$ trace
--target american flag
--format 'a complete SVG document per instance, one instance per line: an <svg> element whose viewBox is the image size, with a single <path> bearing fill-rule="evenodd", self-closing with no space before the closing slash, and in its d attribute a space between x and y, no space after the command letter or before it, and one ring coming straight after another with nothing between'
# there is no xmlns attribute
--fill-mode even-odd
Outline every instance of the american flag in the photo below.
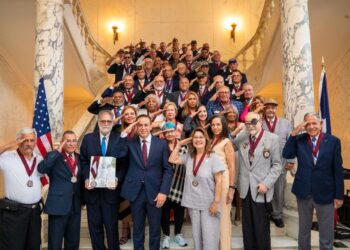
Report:
<svg viewBox="0 0 350 250"><path fill-rule="evenodd" d="M36 130L37 134L36 151L44 157L45 157L48 152L52 151L53 148L52 143L51 134L51 130L49 120L49 115L47 106L47 102L45 89L44 84L44 79L40 78L37 95L35 105L33 121L33 127ZM47 180L43 178L41 179L43 185L47 184Z"/></svg>

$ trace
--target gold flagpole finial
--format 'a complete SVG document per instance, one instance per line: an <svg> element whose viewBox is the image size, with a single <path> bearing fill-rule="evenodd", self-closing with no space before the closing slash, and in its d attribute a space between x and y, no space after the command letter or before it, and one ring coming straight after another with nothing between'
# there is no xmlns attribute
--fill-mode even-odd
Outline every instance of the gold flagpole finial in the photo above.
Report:
<svg viewBox="0 0 350 250"><path fill-rule="evenodd" d="M321 61L321 65L324 70L325 64L324 57L322 55Z"/></svg>

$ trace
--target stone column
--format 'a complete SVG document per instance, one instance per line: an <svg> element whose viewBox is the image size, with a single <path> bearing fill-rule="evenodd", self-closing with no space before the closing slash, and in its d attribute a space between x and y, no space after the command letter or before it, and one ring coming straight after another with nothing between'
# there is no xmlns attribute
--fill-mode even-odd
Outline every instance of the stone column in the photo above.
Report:
<svg viewBox="0 0 350 250"><path fill-rule="evenodd" d="M283 84L284 106L284 113L287 119L291 121L294 126L298 125L303 119L304 114L314 110L313 76L312 71L312 61L309 24L308 5L308 0L281 0L281 26L282 38L283 60Z"/></svg>
<svg viewBox="0 0 350 250"><path fill-rule="evenodd" d="M63 132L63 113L64 71L64 60L63 13L64 7L63 0L37 0L36 3L37 8L36 17L36 28L35 51L34 85L35 93L36 94L40 76L44 76L44 82L46 91L52 136L53 143L59 141Z"/></svg>

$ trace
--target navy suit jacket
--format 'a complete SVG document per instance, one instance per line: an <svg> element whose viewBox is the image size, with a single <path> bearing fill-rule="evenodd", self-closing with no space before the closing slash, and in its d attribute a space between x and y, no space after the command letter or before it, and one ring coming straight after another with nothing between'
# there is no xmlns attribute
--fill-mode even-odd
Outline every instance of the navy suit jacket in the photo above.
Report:
<svg viewBox="0 0 350 250"><path fill-rule="evenodd" d="M145 186L148 202L151 204L155 204L154 200L158 193L169 194L173 174L173 170L171 166L168 162L169 153L167 143L159 138L152 136L147 164L145 167L142 156L140 138L137 136L127 143L129 154L129 167L122 187L121 194L123 197L131 202L135 201L143 185Z"/></svg>
<svg viewBox="0 0 350 250"><path fill-rule="evenodd" d="M75 157L78 161L77 182L73 184L71 181L72 173L69 167L62 154L55 150L48 153L44 160L38 165L38 171L43 174L47 174L50 180L48 196L44 208L44 212L51 215L66 215L70 212L74 202L75 212L79 212L82 204L81 198L82 180L82 176L81 165L79 161L79 155L75 153Z"/></svg>
<svg viewBox="0 0 350 250"><path fill-rule="evenodd" d="M297 157L298 162L298 166L293 185L292 192L298 197L296 198L304 199L311 195L316 203L321 204L327 204L332 203L334 199L343 199L344 195L344 180L342 164L341 149L341 145L340 140L336 137L325 133L319 149L317 162L314 164L312 152L307 139L308 135L307 133L302 133L304 134L289 137L283 150L283 158L290 159Z"/></svg>
<svg viewBox="0 0 350 250"><path fill-rule="evenodd" d="M91 156L102 156L101 145L100 140L100 136L99 132L94 132L84 136L80 149L80 157L82 169L83 180L89 179L90 168L90 164ZM118 182L122 182L126 172L125 158L127 154L127 149L124 142L120 138L119 134L111 131L109 138L107 147L106 156L117 157L116 175ZM109 203L113 204L118 201L118 192L120 188L118 184L117 190L110 190L106 188L95 188L91 190L84 189L84 199L86 203L95 203L100 195Z"/></svg>

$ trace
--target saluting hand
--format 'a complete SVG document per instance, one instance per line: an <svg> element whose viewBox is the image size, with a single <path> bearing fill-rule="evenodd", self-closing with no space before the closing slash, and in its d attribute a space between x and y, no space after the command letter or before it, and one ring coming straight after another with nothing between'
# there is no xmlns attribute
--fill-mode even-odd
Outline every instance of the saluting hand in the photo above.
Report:
<svg viewBox="0 0 350 250"><path fill-rule="evenodd" d="M116 124L122 119L126 116L126 113L125 113L121 115L120 116L115 118L113 121L114 124Z"/></svg>
<svg viewBox="0 0 350 250"><path fill-rule="evenodd" d="M138 124L139 122L140 121L135 121L137 122L132 123L125 129L122 131L125 132L126 134L130 134L133 130L134 126Z"/></svg>
<svg viewBox="0 0 350 250"><path fill-rule="evenodd" d="M190 137L185 139L184 139L178 142L178 145L181 146L189 144L192 140L194 138Z"/></svg>
<svg viewBox="0 0 350 250"><path fill-rule="evenodd" d="M66 139L62 141L61 142L58 148L58 152L60 152L61 153L65 144L67 143L67 139Z"/></svg>
<svg viewBox="0 0 350 250"><path fill-rule="evenodd" d="M304 122L300 124L296 127L295 127L291 133L291 136L295 136L299 134L305 127L308 123L309 122Z"/></svg>

